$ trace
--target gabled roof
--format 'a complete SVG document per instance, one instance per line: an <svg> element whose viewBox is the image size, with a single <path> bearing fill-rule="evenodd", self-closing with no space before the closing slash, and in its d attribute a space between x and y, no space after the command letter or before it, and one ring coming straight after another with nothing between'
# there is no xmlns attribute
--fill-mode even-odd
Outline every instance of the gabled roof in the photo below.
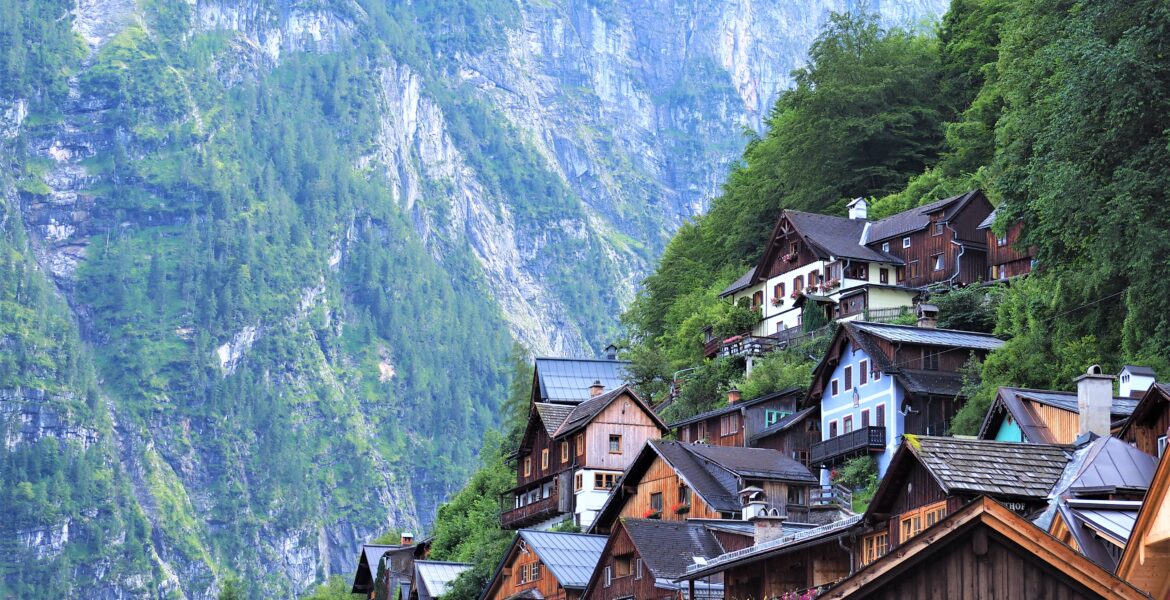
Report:
<svg viewBox="0 0 1170 600"><path fill-rule="evenodd" d="M463 572L473 567L465 563L446 562L423 560L414 561L415 571L421 597L438 598L444 595L453 581Z"/></svg>
<svg viewBox="0 0 1170 600"><path fill-rule="evenodd" d="M576 404L591 399L590 388L594 381L599 381L607 389L615 389L625 384L627 361L614 360L551 358L535 358L534 375L534 401Z"/></svg>
<svg viewBox="0 0 1170 600"><path fill-rule="evenodd" d="M1098 438L1089 444L1088 452L1067 491L1078 496L1132 492L1144 493L1148 488L1156 470L1157 460L1153 457L1112 436Z"/></svg>
<svg viewBox="0 0 1170 600"><path fill-rule="evenodd" d="M1117 564L1114 553L1110 552L1109 546L1124 548L1129 538L1141 504L1137 501L1106 501L1069 499L1060 504L1057 510L1060 521L1055 521L1048 531L1055 534L1058 530L1058 523L1062 523L1075 543L1077 550L1095 563L1113 572Z"/></svg>
<svg viewBox="0 0 1170 600"><path fill-rule="evenodd" d="M1170 513L1170 452L1165 452L1159 461L1155 475L1131 531L1131 535L1119 561L1116 571L1117 575L1152 594L1156 598L1170 597L1170 569L1165 568L1170 562L1170 544L1167 540L1166 522ZM1162 523L1161 532L1157 530L1159 521Z"/></svg>
<svg viewBox="0 0 1170 600"><path fill-rule="evenodd" d="M1151 367L1134 365L1124 365L1122 369L1123 372L1128 372L1132 375L1147 377L1156 377L1156 372Z"/></svg>
<svg viewBox="0 0 1170 600"><path fill-rule="evenodd" d="M776 423L752 435L748 441L753 442L766 438L772 435L786 431L794 425L801 423L807 418L815 414L819 413L820 407L819 403L811 406L785 417Z"/></svg>
<svg viewBox="0 0 1170 600"><path fill-rule="evenodd" d="M724 297L735 293L751 286L754 280L757 268L753 266L746 272L729 285L724 290L720 292L719 296Z"/></svg>
<svg viewBox="0 0 1170 600"><path fill-rule="evenodd" d="M1004 342L990 334L966 331L857 321L848 324L862 332L893 343L906 343L920 345L962 348L977 350L994 350L1003 346Z"/></svg>
<svg viewBox="0 0 1170 600"><path fill-rule="evenodd" d="M1079 409L1076 392L1067 392L1006 387L1000 387L997 392L996 400L986 415L978 436L985 439L994 436L997 428L1006 414L1011 414L1029 442L1040 443L1056 443L1054 435L1037 413L1030 408L1025 401L1033 402L1079 414ZM1114 397L1111 411L1111 419L1115 421L1129 417L1134 411L1138 403L1134 398Z"/></svg>
<svg viewBox="0 0 1170 600"><path fill-rule="evenodd" d="M998 209L994 209L977 227L978 230L989 229L993 227L997 217Z"/></svg>
<svg viewBox="0 0 1170 600"><path fill-rule="evenodd" d="M721 572L733 567L752 563L772 557L834 540L849 535L861 523L862 515L854 515L846 518L813 528L793 531L778 538L750 546L746 548L729 552L710 560L704 565L692 565L680 579L693 580Z"/></svg>
<svg viewBox="0 0 1170 600"><path fill-rule="evenodd" d="M898 236L924 229L930 224L930 215L943 210L943 220L949 220L973 199L983 195L979 190L973 190L962 194L930 203L899 213L873 223L868 236L868 243L880 242Z"/></svg>
<svg viewBox="0 0 1170 600"><path fill-rule="evenodd" d="M562 587L569 589L583 589L599 560L606 541L606 536L530 530L519 530L518 539L523 539L552 573Z"/></svg>
<svg viewBox="0 0 1170 600"><path fill-rule="evenodd" d="M747 400L742 400L738 402L709 411L669 424L669 428L673 429L702 421L711 418L734 412L746 410L746 408L801 392L799 387L791 387L784 390L763 395Z"/></svg>
<svg viewBox="0 0 1170 600"><path fill-rule="evenodd" d="M557 438L570 434L587 425L599 414L619 398L628 397L632 399L639 409L649 416L654 423L664 432L670 431L668 427L649 406L645 404L629 386L623 385L617 389L597 396L574 407L551 437Z"/></svg>
<svg viewBox="0 0 1170 600"><path fill-rule="evenodd" d="M377 574L378 565L382 555L389 551L402 548L403 546L395 545L363 544L359 551L359 558L351 593L367 593L372 590Z"/></svg>
<svg viewBox="0 0 1170 600"><path fill-rule="evenodd" d="M965 548L964 552L977 553L991 543L1006 545L1009 550L1007 556L1040 563L1046 566L1046 570L1068 580L1102 598L1149 600L1143 593L1074 551L1028 521L988 498L979 498L902 544L898 548L859 570L819 597L829 599L878 597L883 588L904 575L920 577L929 569L931 558L951 548ZM959 597L956 587L964 586L973 597L987 597L988 589L1005 574L1006 565L989 563L992 570L987 578L978 578L971 584L939 578L937 590L938 597ZM975 536L979 530L996 534L974 537L975 543L958 544Z"/></svg>
<svg viewBox="0 0 1170 600"><path fill-rule="evenodd" d="M554 437L557 430L565 421L574 410L575 406L564 404L545 403L541 402L533 405L534 410L538 413L542 425L549 436Z"/></svg>
<svg viewBox="0 0 1170 600"><path fill-rule="evenodd" d="M1073 454L1071 449L1063 446L1001 442L905 434L901 445L896 452L866 512L867 518L877 519L888 513L905 487L904 478L915 461L925 469L946 494L988 495L1000 499L1028 499L1038 501L1046 499L1060 480Z"/></svg>
<svg viewBox="0 0 1170 600"><path fill-rule="evenodd" d="M625 519L622 524L645 564L655 578L675 579L685 574L688 567L695 564L694 557L709 559L724 553L723 547L709 528L703 524L684 521L674 521L635 519Z"/></svg>
<svg viewBox="0 0 1170 600"><path fill-rule="evenodd" d="M868 221L863 220L790 210L785 210L784 214L796 230L820 257L825 259L833 257L901 265L903 261L895 256L864 246L863 237L867 226L871 225Z"/></svg>
<svg viewBox="0 0 1170 600"><path fill-rule="evenodd" d="M722 447L661 440L650 440L626 470L618 485L606 500L592 526L592 531L600 531L610 526L616 519L634 487L656 458L661 457L698 496L716 512L737 512L743 509L739 499L740 479L759 479L814 484L818 481L806 467L775 450L759 448Z"/></svg>
<svg viewBox="0 0 1170 600"><path fill-rule="evenodd" d="M1170 403L1170 385L1155 382L1144 394L1133 410L1130 418L1120 430L1119 436L1125 438L1130 428L1136 423L1142 423L1151 418L1155 418L1159 410L1167 410L1167 403Z"/></svg>

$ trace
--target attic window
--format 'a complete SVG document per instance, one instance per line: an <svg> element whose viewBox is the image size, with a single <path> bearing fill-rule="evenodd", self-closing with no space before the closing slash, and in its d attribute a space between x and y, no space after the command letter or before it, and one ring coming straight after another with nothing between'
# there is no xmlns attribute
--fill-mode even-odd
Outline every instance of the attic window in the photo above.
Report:
<svg viewBox="0 0 1170 600"><path fill-rule="evenodd" d="M609 437L609 453L614 454L622 454L621 443L621 435L611 434Z"/></svg>
<svg viewBox="0 0 1170 600"><path fill-rule="evenodd" d="M943 254L937 254L932 257L933 267L934 271L940 271L944 270L945 266L945 259Z"/></svg>
<svg viewBox="0 0 1170 600"><path fill-rule="evenodd" d="M922 368L925 370L939 370L939 353L935 352L928 348L924 348L921 350L922 358Z"/></svg>
<svg viewBox="0 0 1170 600"><path fill-rule="evenodd" d="M935 221L933 226L932 235L935 236L939 236L943 234L944 230L944 223L941 221Z"/></svg>
<svg viewBox="0 0 1170 600"><path fill-rule="evenodd" d="M911 247L911 238L909 237L904 237L902 240L902 248L906 249Z"/></svg>
<svg viewBox="0 0 1170 600"><path fill-rule="evenodd" d="M890 246L889 242L884 242L881 247L883 252L887 252L887 254L890 250Z"/></svg>

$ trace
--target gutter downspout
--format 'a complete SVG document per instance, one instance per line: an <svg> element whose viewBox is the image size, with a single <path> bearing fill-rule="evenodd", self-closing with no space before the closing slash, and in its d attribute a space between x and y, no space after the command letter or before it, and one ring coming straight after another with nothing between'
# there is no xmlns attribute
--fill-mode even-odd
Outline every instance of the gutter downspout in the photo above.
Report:
<svg viewBox="0 0 1170 600"><path fill-rule="evenodd" d="M950 222L947 222L947 227L952 233L951 243L959 247L959 253L956 258L954 274L948 279L948 285L953 288L955 279L958 278L961 273L961 262L966 249L964 244L958 241L957 240L957 232L953 227Z"/></svg>
<svg viewBox="0 0 1170 600"><path fill-rule="evenodd" d="M852 576L856 571L855 564L855 559L852 548L844 545L843 540L845 536L839 536L837 540L840 547L848 553L850 562L849 573Z"/></svg>

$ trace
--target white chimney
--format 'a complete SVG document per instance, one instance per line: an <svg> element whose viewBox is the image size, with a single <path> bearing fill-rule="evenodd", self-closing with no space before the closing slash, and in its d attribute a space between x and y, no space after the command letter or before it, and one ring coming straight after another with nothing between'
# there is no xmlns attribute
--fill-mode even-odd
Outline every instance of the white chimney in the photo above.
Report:
<svg viewBox="0 0 1170 600"><path fill-rule="evenodd" d="M1156 377L1155 373L1151 368L1142 366L1125 365L1119 375L1119 396L1134 398L1140 398L1155 383Z"/></svg>
<svg viewBox="0 0 1170 600"><path fill-rule="evenodd" d="M1090 432L1102 437L1108 437L1110 433L1113 383L1113 377L1109 375L1104 375L1099 365L1091 365L1085 374L1076 379L1079 419L1079 426L1078 435L1084 435Z"/></svg>
<svg viewBox="0 0 1170 600"><path fill-rule="evenodd" d="M867 219L867 213L868 203L864 198L858 197L848 203L848 215L850 219L863 220Z"/></svg>
<svg viewBox="0 0 1170 600"><path fill-rule="evenodd" d="M918 317L917 326L921 328L937 328L937 318L939 310L936 305L922 303L917 306L917 315Z"/></svg>

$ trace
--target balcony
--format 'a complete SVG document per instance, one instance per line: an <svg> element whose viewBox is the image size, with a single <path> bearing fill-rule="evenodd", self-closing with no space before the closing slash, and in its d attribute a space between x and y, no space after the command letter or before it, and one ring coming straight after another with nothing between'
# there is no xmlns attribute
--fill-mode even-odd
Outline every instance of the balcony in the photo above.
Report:
<svg viewBox="0 0 1170 600"><path fill-rule="evenodd" d="M517 529L550 519L562 513L558 496L552 495L546 498L503 512L500 518L503 529Z"/></svg>
<svg viewBox="0 0 1170 600"><path fill-rule="evenodd" d="M852 511L852 492L846 486L839 485L834 485L821 487L812 489L810 495L810 507L815 508L839 508Z"/></svg>
<svg viewBox="0 0 1170 600"><path fill-rule="evenodd" d="M500 497L501 507L500 521L503 529L517 529L538 523L572 511L573 494L570 479L572 471L566 471L549 479L527 484L509 491ZM550 481L552 485L551 490L547 496L518 507L516 498L524 496L535 489L543 490Z"/></svg>
<svg viewBox="0 0 1170 600"><path fill-rule="evenodd" d="M708 339L704 345L704 355L708 358L713 358L717 356L734 357L761 356L777 349L782 349L792 345L804 342L822 333L822 330L806 332L800 326L786 329L767 336L757 336L746 333L728 338L722 339L708 335Z"/></svg>
<svg viewBox="0 0 1170 600"><path fill-rule="evenodd" d="M831 465L841 459L871 452L880 452L884 450L886 443L886 427L871 426L861 428L815 444L810 448L810 460L813 465Z"/></svg>

